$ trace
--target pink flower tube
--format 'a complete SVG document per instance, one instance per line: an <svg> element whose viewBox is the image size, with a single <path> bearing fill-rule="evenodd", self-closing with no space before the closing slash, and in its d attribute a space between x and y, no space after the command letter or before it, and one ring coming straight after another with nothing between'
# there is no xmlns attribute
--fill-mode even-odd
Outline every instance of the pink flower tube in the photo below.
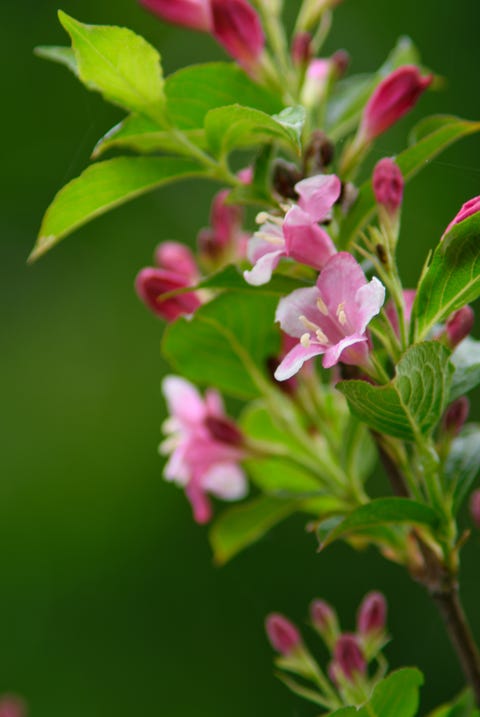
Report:
<svg viewBox="0 0 480 717"><path fill-rule="evenodd" d="M465 220L476 213L480 212L480 196L477 196L464 203L460 210L455 217L449 224L446 229L443 236L444 236L457 224Z"/></svg>
<svg viewBox="0 0 480 717"><path fill-rule="evenodd" d="M210 0L139 0L145 7L165 21L196 30L208 32L212 30L212 21L210 7Z"/></svg>
<svg viewBox="0 0 480 717"><path fill-rule="evenodd" d="M258 14L246 0L210 0L213 25L213 33L216 39L235 60L251 75L255 75L262 54L265 46L265 37L262 25Z"/></svg>
<svg viewBox="0 0 480 717"><path fill-rule="evenodd" d="M296 650L301 644L301 636L294 624L281 614L277 613L272 613L266 618L265 626L268 638L273 648L282 655L287 656Z"/></svg>

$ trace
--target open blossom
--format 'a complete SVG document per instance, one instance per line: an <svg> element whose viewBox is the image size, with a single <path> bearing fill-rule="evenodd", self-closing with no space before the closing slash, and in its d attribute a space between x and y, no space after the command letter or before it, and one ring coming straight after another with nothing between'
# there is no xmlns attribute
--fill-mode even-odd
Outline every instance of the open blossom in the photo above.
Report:
<svg viewBox="0 0 480 717"><path fill-rule="evenodd" d="M212 511L208 494L212 494L227 501L243 498L247 491L247 481L239 462L245 455L242 435L234 423L226 415L221 397L215 390L207 390L204 399L192 384L182 378L174 376L166 376L162 385L170 415L164 424L164 431L168 438L159 446L162 453L170 456L164 471L165 478L183 487L192 507L195 519L199 524L210 521Z"/></svg>
<svg viewBox="0 0 480 717"><path fill-rule="evenodd" d="M281 258L288 257L319 270L323 268L328 261L337 251L327 232L317 224L329 218L331 209L341 193L341 181L334 175L317 175L297 183L294 188L299 196L298 203L290 208L283 219L263 214L259 216L265 220L260 229L249 242L248 251L248 258L254 265L252 269L244 273L245 280L252 285L266 284L270 279Z"/></svg>
<svg viewBox="0 0 480 717"><path fill-rule="evenodd" d="M460 210L455 217L449 224L446 229L443 236L445 236L453 227L476 213L480 212L480 195L471 199L462 205Z"/></svg>
<svg viewBox="0 0 480 717"><path fill-rule="evenodd" d="M210 6L210 0L140 0L143 5L164 20L179 25L202 31L210 31L212 28L212 22Z"/></svg>
<svg viewBox="0 0 480 717"><path fill-rule="evenodd" d="M399 68L386 77L376 88L365 107L359 131L359 137L362 143L370 142L388 129L414 107L419 98L432 82L433 75L422 77L419 69L413 65L406 65Z"/></svg>
<svg viewBox="0 0 480 717"><path fill-rule="evenodd" d="M285 357L275 373L275 378L280 381L286 380L298 372L306 361L318 355L323 355L323 367L330 368L339 362L355 365L361 365L366 362L369 351L369 341L366 329L372 318L379 313L385 299L385 287L376 277L368 283L361 268L352 255L346 252L340 252L331 258L321 273L314 287L296 290L280 301L275 317L285 332L298 339L298 343Z"/></svg>

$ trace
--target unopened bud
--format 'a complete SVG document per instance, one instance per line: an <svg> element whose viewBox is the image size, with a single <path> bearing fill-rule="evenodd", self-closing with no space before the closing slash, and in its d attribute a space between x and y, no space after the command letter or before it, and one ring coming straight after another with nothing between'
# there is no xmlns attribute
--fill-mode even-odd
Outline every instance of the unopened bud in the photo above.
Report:
<svg viewBox="0 0 480 717"><path fill-rule="evenodd" d="M25 702L19 697L12 695L4 695L0 700L0 717L26 717L27 713Z"/></svg>
<svg viewBox="0 0 480 717"><path fill-rule="evenodd" d="M306 65L311 61L313 56L312 37L311 33L303 31L295 34L292 43L291 51L292 59L295 65L301 67Z"/></svg>
<svg viewBox="0 0 480 717"><path fill-rule="evenodd" d="M145 7L165 21L193 29L207 32L211 30L211 16L209 4L209 0L139 0Z"/></svg>
<svg viewBox="0 0 480 717"><path fill-rule="evenodd" d="M237 62L250 74L254 76L258 68L260 58L265 46L265 37L259 15L246 0L211 0L210 4L213 21L213 33L216 39Z"/></svg>
<svg viewBox="0 0 480 717"><path fill-rule="evenodd" d="M190 282L194 282L198 277L198 270L195 259L191 250L186 246L178 242L170 241L160 243L155 251L155 263L159 268L174 272L183 276Z"/></svg>
<svg viewBox="0 0 480 717"><path fill-rule="evenodd" d="M357 618L357 629L361 636L368 636L372 633L377 633L383 631L386 626L386 622L387 606L385 598L380 592L373 591L367 594L362 601L359 608Z"/></svg>
<svg viewBox="0 0 480 717"><path fill-rule="evenodd" d="M172 321L183 315L193 314L201 306L201 302L196 293L192 292L180 293L172 297L163 299L164 294L180 289L186 289L190 283L180 274L157 268L144 268L138 274L135 281L136 291L139 297L154 313L168 321Z"/></svg>
<svg viewBox="0 0 480 717"><path fill-rule="evenodd" d="M476 527L480 529L480 489L476 489L478 490L473 491L470 498L470 512L474 523Z"/></svg>
<svg viewBox="0 0 480 717"><path fill-rule="evenodd" d="M376 164L373 173L372 184L375 197L377 203L385 208L390 216L396 215L401 206L403 197L404 181L401 171L397 164L391 158L384 158Z"/></svg>
<svg viewBox="0 0 480 717"><path fill-rule="evenodd" d="M330 166L334 158L334 145L328 137L320 130L316 130L312 134L305 150L304 158L305 174L310 175L320 173L326 168Z"/></svg>
<svg viewBox="0 0 480 717"><path fill-rule="evenodd" d="M282 159L277 159L274 164L272 179L273 186L278 195L282 197L297 200L298 196L294 186L304 177L295 164L286 161Z"/></svg>
<svg viewBox="0 0 480 717"><path fill-rule="evenodd" d="M332 72L334 68L331 59L315 59L310 62L307 71L301 97L302 103L308 107L314 107L318 105L324 100L329 84Z"/></svg>
<svg viewBox="0 0 480 717"><path fill-rule="evenodd" d="M333 663L341 672L344 678L353 682L358 675L363 675L366 673L367 665L366 661L357 639L354 634L345 633L339 637L335 645L333 657Z"/></svg>
<svg viewBox="0 0 480 717"><path fill-rule="evenodd" d="M340 632L337 615L333 607L324 600L316 599L310 604L310 617L314 627L324 640L331 649L336 642Z"/></svg>
<svg viewBox="0 0 480 717"><path fill-rule="evenodd" d="M450 348L454 348L469 335L474 325L475 318L473 309L470 306L466 305L452 314L446 322L445 331Z"/></svg>
<svg viewBox="0 0 480 717"><path fill-rule="evenodd" d="M295 626L285 617L278 613L272 613L267 617L265 625L268 638L272 646L276 651L285 656L289 655L295 651L301 644L301 637L299 632Z"/></svg>
<svg viewBox="0 0 480 717"><path fill-rule="evenodd" d="M346 73L350 64L350 57L349 53L345 50L342 49L337 51L331 56L331 60L335 70L335 74L337 79L342 78Z"/></svg>
<svg viewBox="0 0 480 717"><path fill-rule="evenodd" d="M445 236L453 227L476 213L480 212L480 196L477 196L464 203L460 210L455 217L450 223L446 229L443 236Z"/></svg>
<svg viewBox="0 0 480 717"><path fill-rule="evenodd" d="M463 427L469 416L470 404L468 399L465 395L452 402L445 412L443 419L443 427L445 431L453 437L458 435Z"/></svg>

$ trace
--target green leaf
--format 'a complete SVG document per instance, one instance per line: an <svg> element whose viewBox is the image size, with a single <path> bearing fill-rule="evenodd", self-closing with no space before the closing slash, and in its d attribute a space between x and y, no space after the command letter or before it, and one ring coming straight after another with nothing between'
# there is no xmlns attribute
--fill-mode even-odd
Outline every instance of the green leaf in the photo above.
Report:
<svg viewBox="0 0 480 717"><path fill-rule="evenodd" d="M159 158L133 158L118 158L95 164L86 169L80 176L69 183L57 194L45 215L40 230L39 237L29 258L30 262L40 257L67 235L92 219L144 193L166 184L183 178L202 175L202 171L196 163L186 159L165 157Z"/></svg>
<svg viewBox="0 0 480 717"><path fill-rule="evenodd" d="M406 181L410 179L445 149L459 139L480 131L480 122L473 122L454 117L445 117L436 118L436 122L431 117L430 131L429 135L423 135L420 141L397 156L396 161ZM339 246L345 248L354 240L372 218L376 210L376 204L370 178L362 186L355 203L343 222L338 240Z"/></svg>
<svg viewBox="0 0 480 717"><path fill-rule="evenodd" d="M244 293L232 291L221 295L198 310L191 319L181 318L166 328L163 339L162 349L167 360L188 379L203 385L214 386L233 396L249 399L260 396L262 383L270 381L266 371L266 362L269 357L277 355L279 350L279 334L274 324L274 313L279 297L260 293Z"/></svg>
<svg viewBox="0 0 480 717"><path fill-rule="evenodd" d="M78 76L78 69L73 49L69 47L57 46L40 46L35 48L34 52L38 57L62 64L77 76Z"/></svg>
<svg viewBox="0 0 480 717"><path fill-rule="evenodd" d="M256 108L270 115L281 111L282 105L276 96L253 82L238 66L232 63L218 62L192 66L178 71L168 77L165 84L169 118L175 126L181 129L199 129L203 127L206 114L213 109L233 104L241 100L243 105Z"/></svg>
<svg viewBox="0 0 480 717"><path fill-rule="evenodd" d="M297 510L297 501L281 500L269 497L261 497L252 501L234 507L223 512L221 516L216 520L210 532L210 540L214 553L215 563L223 565L245 548L256 542L262 537L273 527Z"/></svg>
<svg viewBox="0 0 480 717"><path fill-rule="evenodd" d="M71 37L79 77L86 86L101 93L106 100L129 110L143 114L159 121L163 120L165 98L163 88L163 78L159 54L148 42L128 29L119 27L87 25L79 22L62 11L58 11L60 22Z"/></svg>
<svg viewBox="0 0 480 717"><path fill-rule="evenodd" d="M376 447L371 435L365 424L355 418L355 417L351 416L344 430L342 463L346 472L351 478L355 478L357 482L363 483L370 475L377 461L378 456Z"/></svg>
<svg viewBox="0 0 480 717"><path fill-rule="evenodd" d="M412 331L419 341L426 336L436 324L442 322L453 312L480 297L480 212L455 225L440 242L435 251L426 271L424 270L417 292L412 312Z"/></svg>
<svg viewBox="0 0 480 717"><path fill-rule="evenodd" d="M408 498L391 497L376 499L356 509L346 518L331 530L320 546L322 550L336 540L359 533L368 535L369 529L392 524L403 524L424 525L434 529L439 524L439 517L433 509L425 504L416 502Z"/></svg>
<svg viewBox="0 0 480 717"><path fill-rule="evenodd" d="M404 668L393 672L375 686L371 699L361 709L357 710L353 707L345 707L330 713L328 717L415 717L419 704L419 688L423 683L423 674L415 668Z"/></svg>
<svg viewBox="0 0 480 717"><path fill-rule="evenodd" d="M455 369L452 380L449 401L450 403L460 396L464 395L477 386L480 382L480 341L477 341L470 337L466 337L458 346L451 355L451 361Z"/></svg>
<svg viewBox="0 0 480 717"><path fill-rule="evenodd" d="M217 108L209 111L205 119L205 129L210 148L215 155L223 156L235 149L243 149L257 145L263 142L279 141L298 154L300 148L300 144L296 128L289 126L261 111L236 104L230 106Z"/></svg>
<svg viewBox="0 0 480 717"><path fill-rule="evenodd" d="M191 156L191 152L170 131L166 131L150 118L140 115L131 115L111 129L99 140L91 157L96 158L112 149L126 149L145 154L161 151ZM202 149L206 149L206 141L204 129L198 130L186 130L184 134L191 143Z"/></svg>
<svg viewBox="0 0 480 717"><path fill-rule="evenodd" d="M428 435L434 428L442 415L448 399L451 377L453 368L449 362L450 351L439 343L432 341L414 345L405 352L396 368L396 376L389 384L380 387L372 385L364 381L355 380L342 382L336 386L346 397L352 413L376 431L405 440L414 441L420 435Z"/></svg>
<svg viewBox="0 0 480 717"><path fill-rule="evenodd" d="M460 507L463 501L468 494L473 483L480 469L480 424L468 424L461 433L452 443L448 457L445 464L445 475L451 488L453 499L453 510L456 512Z"/></svg>
<svg viewBox="0 0 480 717"><path fill-rule="evenodd" d="M459 697L452 702L441 706L434 710L428 717L480 717L480 710L476 709L474 696L472 691L469 689L460 694Z"/></svg>
<svg viewBox="0 0 480 717"><path fill-rule="evenodd" d="M293 106L291 107L287 107L278 114L273 116L273 119L278 122L284 127L292 132L296 138L297 145L301 148L302 136L306 118L306 109L302 106Z"/></svg>

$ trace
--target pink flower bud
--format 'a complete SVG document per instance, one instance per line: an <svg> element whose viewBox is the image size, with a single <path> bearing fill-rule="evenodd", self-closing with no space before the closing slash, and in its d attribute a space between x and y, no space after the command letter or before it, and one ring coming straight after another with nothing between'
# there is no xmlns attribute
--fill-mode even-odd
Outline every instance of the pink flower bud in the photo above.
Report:
<svg viewBox="0 0 480 717"><path fill-rule="evenodd" d="M320 599L315 599L310 606L310 615L312 623L317 630L321 633L328 631L332 625L337 625L337 616L335 611L331 605L325 601Z"/></svg>
<svg viewBox="0 0 480 717"><path fill-rule="evenodd" d="M196 281L198 277L198 271L195 259L190 249L181 243L172 241L167 241L158 245L155 252L155 262L159 268L174 272L183 276L190 282Z"/></svg>
<svg viewBox="0 0 480 717"><path fill-rule="evenodd" d="M325 96L334 67L331 59L314 59L309 64L304 83L301 96L302 102L309 107L313 107L321 103Z"/></svg>
<svg viewBox="0 0 480 717"><path fill-rule="evenodd" d="M213 22L213 33L216 39L237 62L251 75L255 75L261 55L265 46L265 37L259 15L246 0L210 0Z"/></svg>
<svg viewBox="0 0 480 717"><path fill-rule="evenodd" d="M469 335L474 325L475 318L473 309L470 306L466 305L452 314L448 319L446 323L445 329L449 345L452 348L456 347L461 341Z"/></svg>
<svg viewBox="0 0 480 717"><path fill-rule="evenodd" d="M371 96L365 108L359 132L362 142L368 143L385 131L412 109L421 95L432 82L433 75L422 77L418 68L412 65L406 65L394 71L381 82Z"/></svg>
<svg viewBox="0 0 480 717"><path fill-rule="evenodd" d="M334 648L333 673L335 674L337 668L348 681L354 681L357 675L363 675L366 673L367 663L355 635L346 633L338 638Z"/></svg>
<svg viewBox="0 0 480 717"><path fill-rule="evenodd" d="M450 223L446 229L443 236L444 236L451 230L453 226L463 221L476 213L480 212L480 196L477 196L464 203L462 207L455 217Z"/></svg>
<svg viewBox="0 0 480 717"><path fill-rule="evenodd" d="M143 5L163 20L182 26L197 30L206 32L210 31L212 27L212 23L210 7L210 0L139 0Z"/></svg>
<svg viewBox="0 0 480 717"><path fill-rule="evenodd" d="M480 489L476 489L478 490L473 491L470 498L470 512L474 523L477 528L480 528Z"/></svg>
<svg viewBox="0 0 480 717"><path fill-rule="evenodd" d="M285 617L278 613L272 613L267 617L265 625L268 638L273 648L282 655L287 656L297 649L301 644L301 639L300 634L296 627Z"/></svg>
<svg viewBox="0 0 480 717"><path fill-rule="evenodd" d="M139 297L153 312L167 321L172 321L183 315L193 314L201 306L201 302L197 295L193 292L182 293L162 301L162 295L173 290L189 287L189 282L180 274L157 268L145 268L138 273L135 282L135 287Z"/></svg>
<svg viewBox="0 0 480 717"><path fill-rule="evenodd" d="M458 435L468 418L470 407L470 402L466 396L461 396L450 404L443 417L443 429L452 436Z"/></svg>
<svg viewBox="0 0 480 717"><path fill-rule="evenodd" d="M350 55L346 50L340 49L331 56L331 60L334 67L337 79L342 78L346 73L350 63Z"/></svg>
<svg viewBox="0 0 480 717"><path fill-rule="evenodd" d="M367 594L360 605L357 617L357 629L361 636L367 636L372 633L383 631L386 626L386 622L387 606L385 598L380 592L373 591Z"/></svg>
<svg viewBox="0 0 480 717"><path fill-rule="evenodd" d="M4 695L0 700L0 717L26 717L27 714L25 702L19 697L12 695Z"/></svg>
<svg viewBox="0 0 480 717"><path fill-rule="evenodd" d="M402 203L404 184L403 176L399 167L391 158L384 158L376 164L373 173L372 184L376 202L380 205L384 206L390 215L395 215L398 211Z"/></svg>
<svg viewBox="0 0 480 717"><path fill-rule="evenodd" d="M294 64L301 67L308 64L311 60L313 56L312 37L311 33L303 31L295 34L292 42L291 53Z"/></svg>

